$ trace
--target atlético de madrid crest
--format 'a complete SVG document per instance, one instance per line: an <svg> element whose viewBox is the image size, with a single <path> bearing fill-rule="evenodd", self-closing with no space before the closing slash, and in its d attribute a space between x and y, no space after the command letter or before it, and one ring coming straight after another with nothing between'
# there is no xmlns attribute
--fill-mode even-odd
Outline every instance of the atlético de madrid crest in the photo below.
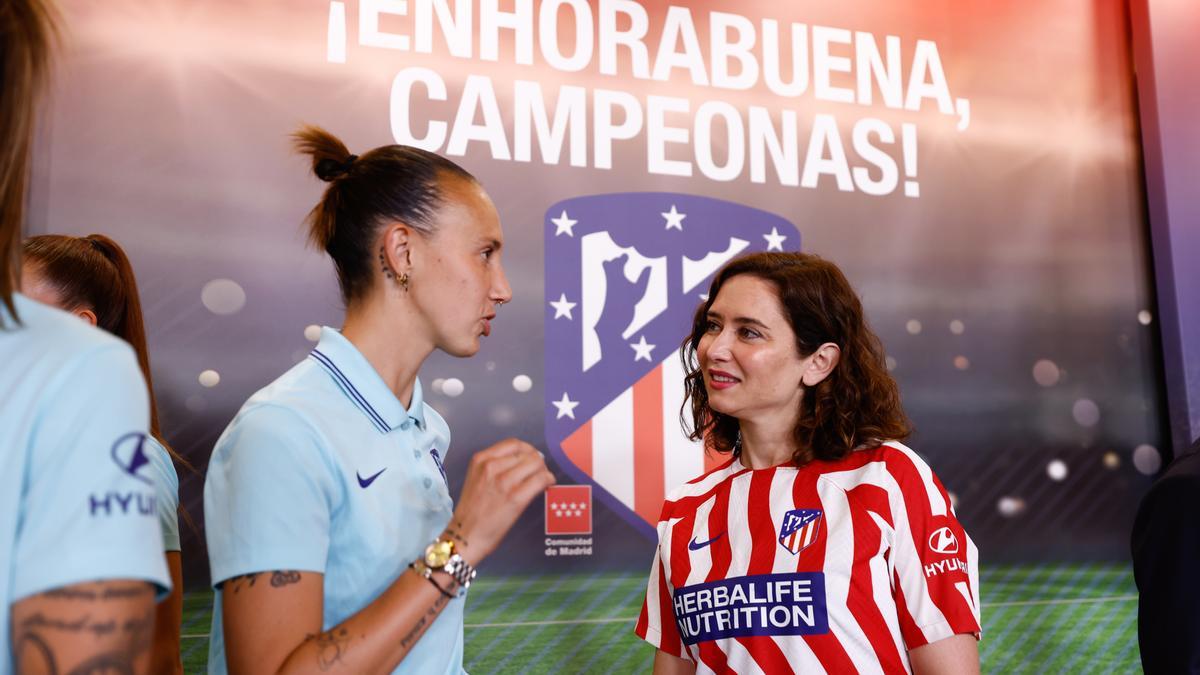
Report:
<svg viewBox="0 0 1200 675"><path fill-rule="evenodd" d="M705 454L699 444L686 439L680 426L684 374L679 355L679 346L690 330L693 313L704 298L713 274L726 262L741 254L758 251L800 250L800 232L780 216L735 203L691 195L667 193L624 193L573 198L550 206L545 217L545 429L548 446L556 460L573 478L596 485L596 496L651 537L667 491L698 476L723 459Z"/></svg>
<svg viewBox="0 0 1200 675"><path fill-rule="evenodd" d="M781 545L793 554L798 554L814 542L817 537L822 516L822 511L817 509L797 509L786 512L781 527L778 540Z"/></svg>

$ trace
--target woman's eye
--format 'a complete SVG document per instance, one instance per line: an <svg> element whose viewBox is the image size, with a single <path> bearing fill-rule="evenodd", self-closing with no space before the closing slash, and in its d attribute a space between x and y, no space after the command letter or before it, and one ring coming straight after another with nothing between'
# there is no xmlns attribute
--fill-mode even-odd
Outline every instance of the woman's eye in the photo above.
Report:
<svg viewBox="0 0 1200 675"><path fill-rule="evenodd" d="M742 328L741 333L743 338L752 339L761 337L761 334L754 330L749 328Z"/></svg>
<svg viewBox="0 0 1200 675"><path fill-rule="evenodd" d="M493 253L494 249L489 248L483 250L480 254L484 260L489 260Z"/></svg>
<svg viewBox="0 0 1200 675"><path fill-rule="evenodd" d="M720 326L715 322L710 320L706 322L705 327L705 331L711 333L720 331Z"/></svg>

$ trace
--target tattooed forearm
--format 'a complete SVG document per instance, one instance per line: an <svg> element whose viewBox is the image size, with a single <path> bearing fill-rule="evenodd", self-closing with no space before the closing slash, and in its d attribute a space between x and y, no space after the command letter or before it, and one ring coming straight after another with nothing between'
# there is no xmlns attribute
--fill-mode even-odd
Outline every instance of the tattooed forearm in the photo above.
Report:
<svg viewBox="0 0 1200 675"><path fill-rule="evenodd" d="M346 628L335 628L329 631L313 635L308 635L305 640L315 642L318 651L317 656L319 669L323 672L329 670L336 665L342 662L342 657L346 652L349 641L349 634Z"/></svg>
<svg viewBox="0 0 1200 675"><path fill-rule="evenodd" d="M462 533L463 529L461 521L453 521L446 527L445 534L463 546L467 546L469 545Z"/></svg>
<svg viewBox="0 0 1200 675"><path fill-rule="evenodd" d="M272 587L281 587L299 582L301 577L299 572L290 570L285 570L281 571L273 571L270 582Z"/></svg>
<svg viewBox="0 0 1200 675"><path fill-rule="evenodd" d="M450 599L444 596L439 596L434 603L418 621L410 631L401 641L401 645L406 651L412 648L423 633L425 629L436 617L438 613L448 602Z"/></svg>

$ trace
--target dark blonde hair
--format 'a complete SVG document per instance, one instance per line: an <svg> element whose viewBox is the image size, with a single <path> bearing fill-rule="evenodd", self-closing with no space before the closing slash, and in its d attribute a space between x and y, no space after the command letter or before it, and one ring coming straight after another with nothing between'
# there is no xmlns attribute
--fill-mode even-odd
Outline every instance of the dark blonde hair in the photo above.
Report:
<svg viewBox="0 0 1200 675"><path fill-rule="evenodd" d="M802 464L814 459L837 461L859 446L876 447L884 440L902 440L911 434L911 425L901 407L898 386L887 370L881 342L867 325L860 301L838 266L815 255L800 253L759 253L735 259L716 272L707 299L695 312L691 334L684 340L681 351L685 373L686 398L681 416L692 440L704 440L708 449L725 453L739 451L739 420L711 409L697 357L698 344L706 332L709 310L725 282L738 275L751 275L772 285L796 338L797 353L802 357L810 356L821 344L832 342L842 350L838 364L822 382L806 389L800 403L800 416L793 433L796 450L793 460Z"/></svg>
<svg viewBox="0 0 1200 675"><path fill-rule="evenodd" d="M19 274L19 254L36 107L48 70L55 33L55 17L50 5L42 0L4 0L0 5L0 299L9 314L19 323L13 298ZM0 314L0 328L4 328L4 319Z"/></svg>
<svg viewBox="0 0 1200 675"><path fill-rule="evenodd" d="M96 315L98 327L122 339L133 347L148 390L150 413L150 432L168 451L175 460L189 469L191 465L176 453L165 440L161 431L153 386L144 322L136 280L131 264L122 248L113 240L99 233L83 237L56 235L42 235L26 239L23 245L24 261L57 292L65 310L72 311L88 309Z"/></svg>
<svg viewBox="0 0 1200 675"><path fill-rule="evenodd" d="M399 221L426 235L434 233L434 214L442 203L442 181L450 177L477 183L471 174L455 163L434 153L410 146L388 145L370 150L360 157L352 154L341 140L317 126L305 125L292 134L295 151L311 157L313 174L330 184L321 199L307 217L310 243L328 253L334 261L343 298L347 303L366 294L378 267L377 254L373 249L380 227L388 221Z"/></svg>

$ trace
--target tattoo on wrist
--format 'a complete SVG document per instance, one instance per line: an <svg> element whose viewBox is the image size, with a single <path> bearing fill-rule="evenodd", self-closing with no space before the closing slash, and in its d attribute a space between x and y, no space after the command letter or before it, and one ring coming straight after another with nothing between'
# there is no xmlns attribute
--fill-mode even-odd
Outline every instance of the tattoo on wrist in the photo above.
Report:
<svg viewBox="0 0 1200 675"><path fill-rule="evenodd" d="M272 587L281 587L300 582L301 576L298 571L291 570L273 571L270 582Z"/></svg>
<svg viewBox="0 0 1200 675"><path fill-rule="evenodd" d="M432 623L441 609L449 602L450 598L445 596L440 596L418 621L410 631L401 641L401 645L406 651L412 648L423 632L427 625Z"/></svg>
<svg viewBox="0 0 1200 675"><path fill-rule="evenodd" d="M329 631L307 636L305 640L315 642L317 649L318 666L322 672L327 671L342 662L342 657L347 650L349 642L349 634L347 628L334 628Z"/></svg>
<svg viewBox="0 0 1200 675"><path fill-rule="evenodd" d="M445 529L445 534L464 546L468 546L469 545L462 533L463 526L461 521L454 521Z"/></svg>

